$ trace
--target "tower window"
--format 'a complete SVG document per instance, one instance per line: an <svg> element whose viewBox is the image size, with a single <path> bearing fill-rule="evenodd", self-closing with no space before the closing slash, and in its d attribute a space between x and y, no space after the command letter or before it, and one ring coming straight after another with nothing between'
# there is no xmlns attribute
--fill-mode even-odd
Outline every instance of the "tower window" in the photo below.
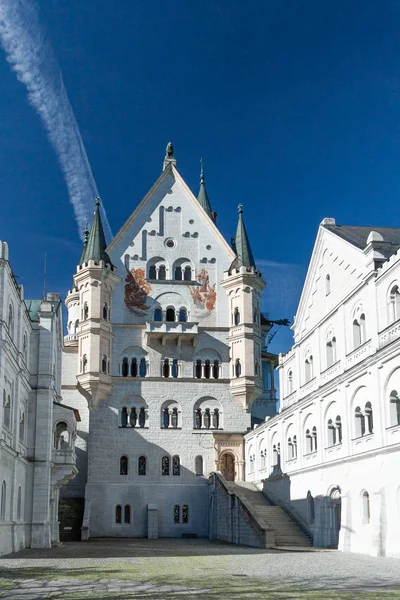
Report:
<svg viewBox="0 0 400 600"><path fill-rule="evenodd" d="M175 309L173 308L167 308L166 313L166 321L169 322L175 322Z"/></svg>

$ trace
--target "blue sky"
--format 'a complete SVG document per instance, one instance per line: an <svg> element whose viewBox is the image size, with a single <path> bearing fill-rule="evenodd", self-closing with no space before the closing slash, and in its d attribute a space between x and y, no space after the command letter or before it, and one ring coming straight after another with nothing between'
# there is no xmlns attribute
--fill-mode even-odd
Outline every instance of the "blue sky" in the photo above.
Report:
<svg viewBox="0 0 400 600"><path fill-rule="evenodd" d="M399 117L400 85L400 5L399 1L349 0L326 3L319 0L186 1L86 0L47 0L38 5L40 23L57 60L91 166L112 229L115 234L159 174L167 141L173 141L180 173L197 194L200 156L204 158L208 193L214 209L218 212L220 229L228 240L235 232L238 202L244 204L244 215L254 254L268 284L263 307L274 318L293 317L317 230L322 217L335 217L339 224L399 226L400 158ZM66 294L82 246L61 169L38 116L28 102L26 92L0 50L0 238L9 242L12 267L24 285L27 297L41 297L43 253L48 253L48 289ZM276 335L272 349L285 352L291 344L290 330Z"/></svg>

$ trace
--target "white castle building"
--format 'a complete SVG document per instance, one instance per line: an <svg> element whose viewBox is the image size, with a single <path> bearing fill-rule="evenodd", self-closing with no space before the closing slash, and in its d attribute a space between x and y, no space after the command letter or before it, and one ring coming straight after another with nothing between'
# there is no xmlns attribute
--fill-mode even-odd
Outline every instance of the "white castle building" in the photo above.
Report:
<svg viewBox="0 0 400 600"><path fill-rule="evenodd" d="M47 294L46 300L25 300L23 286L18 284L10 266L8 246L5 242L0 242L0 391L2 402L0 421L0 554L16 551L26 546L37 548L48 547L59 541L58 505L60 487L76 474L74 443L79 412L61 403L61 357L63 337L61 300L59 294Z"/></svg>
<svg viewBox="0 0 400 600"><path fill-rule="evenodd" d="M293 327L295 344L288 353L280 355L279 366L281 403L280 413L246 435L246 479L255 483L268 499L288 510L312 537L315 546L337 547L345 551L400 557L400 295L400 229L340 226L332 219L324 219L319 230Z"/></svg>
<svg viewBox="0 0 400 600"><path fill-rule="evenodd" d="M260 297L265 283L256 268L243 220L241 206L233 250L223 238L216 225L216 215L211 209L202 174L198 199L194 195L178 173L171 143L167 148L163 172L106 249L98 202L90 232L86 230L84 247L74 279L74 285L67 295L68 329L63 357L62 396L67 404L78 408L81 416L76 445L79 474L63 491L61 505L61 528L74 535L83 522L83 538L96 536L155 537L209 536L209 473L218 469L229 480L244 479L244 434L251 427L251 406L257 398L257 415L275 405L275 396L266 397L262 379L262 361L271 369L275 356L262 353L265 335L270 326L260 314Z"/></svg>

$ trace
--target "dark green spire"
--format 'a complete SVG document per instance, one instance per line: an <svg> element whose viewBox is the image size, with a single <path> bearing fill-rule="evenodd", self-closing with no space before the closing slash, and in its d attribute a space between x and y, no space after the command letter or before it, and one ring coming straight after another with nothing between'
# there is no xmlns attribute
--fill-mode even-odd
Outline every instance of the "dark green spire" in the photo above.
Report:
<svg viewBox="0 0 400 600"><path fill-rule="evenodd" d="M90 259L96 262L103 261L111 265L111 261L106 251L106 243L100 213L100 199L96 198L96 206L90 233L87 237L87 242L82 253L80 264L87 263Z"/></svg>
<svg viewBox="0 0 400 600"><path fill-rule="evenodd" d="M242 215L243 211L243 206L239 203L238 208L239 218L236 233L234 240L234 249L237 255L237 258L234 265L238 268L244 266L247 268L253 267L256 268L254 259Z"/></svg>
<svg viewBox="0 0 400 600"><path fill-rule="evenodd" d="M200 187L199 192L197 197L198 201L207 214L212 218L212 212L211 207L205 186L204 172L203 167L203 162L201 158Z"/></svg>

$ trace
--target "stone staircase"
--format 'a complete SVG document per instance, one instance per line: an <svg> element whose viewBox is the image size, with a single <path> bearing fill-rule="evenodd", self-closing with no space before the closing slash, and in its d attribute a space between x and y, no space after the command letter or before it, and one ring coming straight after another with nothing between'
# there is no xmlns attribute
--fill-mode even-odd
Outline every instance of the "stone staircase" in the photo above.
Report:
<svg viewBox="0 0 400 600"><path fill-rule="evenodd" d="M275 547L312 547L312 540L300 527L281 507L270 504L264 496L252 483L246 482L237 482L233 483L229 482L229 488L239 499L243 499L250 510L257 517L259 521L264 522L268 529L273 530L275 535Z"/></svg>

